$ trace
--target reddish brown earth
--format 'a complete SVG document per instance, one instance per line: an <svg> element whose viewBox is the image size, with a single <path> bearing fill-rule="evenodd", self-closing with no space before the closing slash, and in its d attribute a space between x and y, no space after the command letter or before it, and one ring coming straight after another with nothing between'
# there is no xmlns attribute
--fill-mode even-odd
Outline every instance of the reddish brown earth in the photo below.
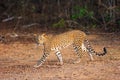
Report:
<svg viewBox="0 0 120 80"><path fill-rule="evenodd" d="M73 62L77 56L76 56L72 47L70 45L68 48L61 50L64 61L64 65L60 66L56 57L54 53L51 53L51 54L47 59L45 63L40 67L35 69L33 67L36 63L37 60L40 59L40 58L42 54L42 47L36 47L36 44L33 42L29 40L25 39L21 39L17 41L14 40L14 42L3 44L5 43L0 43L0 80L120 80L120 36L119 34L109 33L103 33L101 34L97 33L93 33L89 35L88 34L88 39L89 39L92 45L96 51L101 51L103 46L107 47L108 52L107 55L100 57L98 57L94 55L94 61L90 61L88 56L87 53L82 57L81 62L77 64L73 64Z"/></svg>

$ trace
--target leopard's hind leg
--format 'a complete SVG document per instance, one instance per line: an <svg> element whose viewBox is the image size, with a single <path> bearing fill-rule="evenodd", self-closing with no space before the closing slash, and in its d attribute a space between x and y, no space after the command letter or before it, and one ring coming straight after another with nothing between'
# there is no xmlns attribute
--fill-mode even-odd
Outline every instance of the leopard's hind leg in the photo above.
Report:
<svg viewBox="0 0 120 80"><path fill-rule="evenodd" d="M81 46L82 50L82 51L87 52L90 57L90 60L93 61L94 60L93 55L91 52L90 53L83 42Z"/></svg>
<svg viewBox="0 0 120 80"><path fill-rule="evenodd" d="M78 57L73 63L79 63L81 60L82 54L83 52L81 46L75 45L73 45L73 47L75 51L75 53L76 53Z"/></svg>

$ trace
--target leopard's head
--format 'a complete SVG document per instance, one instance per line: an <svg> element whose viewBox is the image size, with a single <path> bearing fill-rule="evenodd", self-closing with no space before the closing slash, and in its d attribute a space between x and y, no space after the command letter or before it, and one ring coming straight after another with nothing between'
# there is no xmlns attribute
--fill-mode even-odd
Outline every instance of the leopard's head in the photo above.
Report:
<svg viewBox="0 0 120 80"><path fill-rule="evenodd" d="M47 36L44 32L43 34L37 36L37 40L38 44L43 45L47 40Z"/></svg>
<svg viewBox="0 0 120 80"><path fill-rule="evenodd" d="M41 34L42 35L38 34L33 35L35 36L35 40L38 46L39 45L43 45L50 40L53 35L49 34L49 35L45 33Z"/></svg>

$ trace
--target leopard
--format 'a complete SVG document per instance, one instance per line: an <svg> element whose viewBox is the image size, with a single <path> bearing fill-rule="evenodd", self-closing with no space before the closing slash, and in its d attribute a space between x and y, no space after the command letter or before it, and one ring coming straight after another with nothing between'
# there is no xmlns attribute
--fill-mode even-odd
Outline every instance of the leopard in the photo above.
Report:
<svg viewBox="0 0 120 80"><path fill-rule="evenodd" d="M72 45L73 48L78 58L77 59L75 62L75 63L79 63L81 58L85 51L86 52L87 52L90 57L90 60L94 60L93 58L93 54L97 55L98 56L104 56L107 52L106 47L103 48L103 52L99 52L99 53L94 50L89 41L87 38L87 37L86 33L80 30L70 30L72 31L68 31L60 34L53 35L49 35L45 33L36 36L36 41L38 45L42 45L44 46L43 53L42 57L38 60L37 64L34 65L35 68L40 67L46 60L46 59L49 55L51 51L55 51L54 52L58 59L60 63L60 65L63 65L63 60L61 52L62 49L67 47L71 45Z"/></svg>

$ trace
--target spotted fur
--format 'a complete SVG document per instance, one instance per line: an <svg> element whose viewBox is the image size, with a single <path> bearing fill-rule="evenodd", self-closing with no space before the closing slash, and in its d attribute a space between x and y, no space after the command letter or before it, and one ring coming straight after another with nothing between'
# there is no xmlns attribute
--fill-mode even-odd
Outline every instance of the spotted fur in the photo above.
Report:
<svg viewBox="0 0 120 80"><path fill-rule="evenodd" d="M93 48L91 46L89 42L86 38L86 34L82 31L78 30L71 30L73 31L69 31L58 35L51 36L53 35L48 35L44 34L40 35L37 36L37 43L43 45L44 47L44 53L42 57L41 58L34 67L38 67L42 65L45 61L47 57L51 51L55 51L55 53L61 65L63 64L62 54L61 54L60 50L69 46L70 45L72 45L78 57L78 59L79 61L84 51L88 52L88 53L90 56L91 60L93 60L92 54L97 54L95 55L101 56L105 55L107 53L106 48L103 48L104 53L103 51L103 53L99 53L95 52ZM85 42L87 45L86 47L84 44Z"/></svg>

